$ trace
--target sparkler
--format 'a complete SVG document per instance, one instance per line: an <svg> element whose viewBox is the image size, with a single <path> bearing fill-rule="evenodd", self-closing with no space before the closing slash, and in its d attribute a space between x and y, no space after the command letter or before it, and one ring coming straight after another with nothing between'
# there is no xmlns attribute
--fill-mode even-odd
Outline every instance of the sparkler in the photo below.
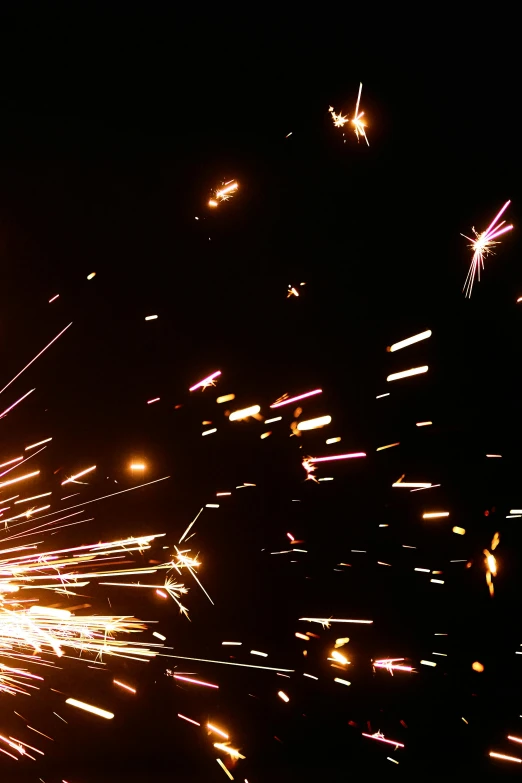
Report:
<svg viewBox="0 0 522 783"><path fill-rule="evenodd" d="M330 106L329 111L331 114L335 127L342 127L349 121L347 117L341 114L337 114L332 106Z"/></svg>
<svg viewBox="0 0 522 783"><path fill-rule="evenodd" d="M473 251L472 261L465 282L463 289L467 298L471 297L472 289L476 276L480 283L480 272L484 267L484 258L488 255L493 254L492 248L499 243L496 239L503 234L513 229L513 225L505 225L505 220L498 222L500 218L511 203L509 199L501 209L487 229L483 233L478 233L473 227L474 239L462 234L460 234L471 242L470 247Z"/></svg>
<svg viewBox="0 0 522 783"><path fill-rule="evenodd" d="M212 207L217 207L219 203L225 201L230 200L238 189L239 186L237 182L232 180L224 183L222 187L214 191L213 197L209 200L208 205Z"/></svg>
<svg viewBox="0 0 522 783"><path fill-rule="evenodd" d="M287 394L284 395L273 404L269 407L273 409L310 397L322 393L322 389L316 389L309 392L293 397L289 398Z"/></svg>

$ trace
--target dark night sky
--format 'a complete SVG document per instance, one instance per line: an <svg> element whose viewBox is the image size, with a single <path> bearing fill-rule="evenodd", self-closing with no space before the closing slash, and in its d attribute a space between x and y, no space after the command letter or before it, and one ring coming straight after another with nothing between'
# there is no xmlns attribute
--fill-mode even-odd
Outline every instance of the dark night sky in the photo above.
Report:
<svg viewBox="0 0 522 783"><path fill-rule="evenodd" d="M110 594L114 611L156 620L176 655L223 658L222 639L241 638L245 663L251 648L268 651L268 663L298 670L294 677L178 661L179 668L220 683L219 695L181 689L164 676L164 660L142 667L122 663L104 674L75 666L55 675L53 687L113 708L118 718L111 725L74 713L67 728L48 713L63 710L61 697L45 690L45 699L0 701L0 732L21 730L14 708L57 738L41 766L0 761L1 780L83 783L224 781L208 738L177 718L177 712L226 725L248 759L233 773L238 781L341 780L352 774L458 779L463 774L500 775L485 755L492 748L509 753L506 733L520 734L518 647L520 540L517 522L504 516L520 502L520 316L515 300L522 292L519 253L520 158L516 70L508 39L500 55L474 56L472 28L460 51L455 37L382 35L335 17L257 22L215 11L190 19L162 6L109 5L4 11L0 165L0 387L71 319L71 330L1 397L6 406L34 385L33 397L1 423L0 456L11 456L27 443L53 435L53 444L41 462L43 490L59 480L52 472L99 465L85 498L131 486L126 467L133 454L147 459L149 479L170 475L170 481L91 507L95 521L59 536L73 542L161 531L174 543L195 513L219 491L250 480L257 488L238 491L217 510L205 510L193 542L202 557L201 578L217 604L213 608L195 586L189 593L190 623L155 598ZM264 413L278 396L318 387L325 392L303 406L306 417L331 413L331 429L289 439L290 408L270 439L260 441L263 424L229 425L214 398L234 391L238 405L259 403ZM487 266L470 302L460 293L471 255L460 233L484 227L508 197L514 230ZM321 470L336 479L330 484L303 483L302 453L326 453L325 436L342 435L341 451L367 451L367 460ZM372 617L373 628L324 631L305 661L295 635L302 614ZM328 105L351 113L361 78L371 148L332 127ZM325 658L333 639L350 635L351 689L335 688ZM481 553L500 529L500 572L493 602L486 590ZM371 658L408 655L421 671L415 676L372 673ZM443 484L436 496L394 494L389 485L402 474ZM238 197L211 213L205 206L211 187L232 177L241 182ZM420 513L433 505L451 509L451 521L469 531L463 539L452 536L449 523L419 523ZM286 548L286 531L305 540L309 554L295 565L266 553ZM408 746L402 753L359 738L367 723ZM387 389L388 373L422 363L430 373ZM430 327L432 339L391 356L385 346ZM217 368L224 374L216 389L189 395L188 386ZM113 692L112 674L137 683L139 699ZM438 590L412 568L444 569L445 585ZM417 665L438 647L449 655L434 672ZM301 299L285 299L287 285L307 281ZM200 438L204 419L215 421L218 434ZM399 440L401 447L376 454L376 447ZM293 696L288 706L276 699L280 687ZM487 666L481 677L470 671L473 659ZM339 561L353 564L346 574L332 570ZM303 681L302 670L318 674L320 682ZM433 419L433 428L418 430L415 421ZM447 561L472 558L471 570ZM101 588L92 602L107 607ZM485 453L502 453L503 460L486 460Z"/></svg>

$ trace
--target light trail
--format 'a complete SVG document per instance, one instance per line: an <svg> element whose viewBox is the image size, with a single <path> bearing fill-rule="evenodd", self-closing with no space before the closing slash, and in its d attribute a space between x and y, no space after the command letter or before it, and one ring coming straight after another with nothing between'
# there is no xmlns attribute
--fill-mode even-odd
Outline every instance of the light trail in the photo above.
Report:
<svg viewBox="0 0 522 783"><path fill-rule="evenodd" d="M317 389L291 398L289 398L285 395L270 406L271 409L277 408L318 394L322 393L322 389Z"/></svg>
<svg viewBox="0 0 522 783"><path fill-rule="evenodd" d="M205 662L217 664L250 668L284 672L293 672L296 670L279 667L271 667L248 664L215 660L173 655L169 655L168 657L183 660L188 660L200 662Z"/></svg>
<svg viewBox="0 0 522 783"><path fill-rule="evenodd" d="M229 421L233 421L240 420L256 415L260 412L260 405L255 405L244 409L237 410L231 413L229 417Z"/></svg>
<svg viewBox="0 0 522 783"><path fill-rule="evenodd" d="M362 733L362 736L389 744L394 745L397 747L405 748L404 744L399 742L387 739L381 734L378 732L372 735L366 733Z"/></svg>
<svg viewBox="0 0 522 783"><path fill-rule="evenodd" d="M91 472L96 469L96 465L94 465L76 474L62 482L61 483L62 486L69 483L74 482L79 478Z"/></svg>
<svg viewBox="0 0 522 783"><path fill-rule="evenodd" d="M501 760L504 760L518 763L522 763L522 759L491 751L490 750L489 755L489 756L493 758L497 758Z"/></svg>
<svg viewBox="0 0 522 783"><path fill-rule="evenodd" d="M174 679L190 683L215 689L219 689L219 686L214 684L208 683L204 681L201 681L190 678L175 674L171 675Z"/></svg>
<svg viewBox="0 0 522 783"><path fill-rule="evenodd" d="M287 703L291 700L290 699L284 691L278 691L278 696L286 703Z"/></svg>
<svg viewBox="0 0 522 783"><path fill-rule="evenodd" d="M387 348L387 352L394 352L402 349L420 341L427 339L432 336L432 330L427 330L410 337L398 342L393 344Z"/></svg>
<svg viewBox="0 0 522 783"><path fill-rule="evenodd" d="M53 440L53 439L54 438L50 437L43 440L30 445L26 447L25 446L25 451L27 451L37 447Z"/></svg>
<svg viewBox="0 0 522 783"><path fill-rule="evenodd" d="M213 381L222 374L221 371L216 371L210 375L202 380L198 382L188 389L190 391L194 391L201 387L203 390L207 386L211 385L214 386Z"/></svg>
<svg viewBox="0 0 522 783"><path fill-rule="evenodd" d="M512 201L508 200L485 231L479 234L473 227L474 239L462 234L460 235L472 242L470 246L473 251L472 261L463 287L466 297L470 298L474 282L476 275L480 283L480 271L484 269L484 257L490 254L493 254L492 247L499 244L496 240L498 237L512 229L513 225L504 226L505 220L498 223L499 220Z"/></svg>
<svg viewBox="0 0 522 783"><path fill-rule="evenodd" d="M311 430L323 427L331 423L332 419L328 414L324 416L302 421L297 424L297 429L300 431L304 431Z"/></svg>
<svg viewBox="0 0 522 783"><path fill-rule="evenodd" d="M10 406L3 411L0 415L0 419L7 415L10 411L14 409L17 405L29 396L35 390L34 388L25 394Z"/></svg>
<svg viewBox="0 0 522 783"><path fill-rule="evenodd" d="M93 714L106 719L114 719L114 714L100 708L83 702L73 698L68 698L65 703L69 705Z"/></svg>
<svg viewBox="0 0 522 783"><path fill-rule="evenodd" d="M362 452L357 452L353 453L349 453L345 454L314 458L314 457L309 458L312 463L331 461L346 459L366 457L366 453Z"/></svg>
<svg viewBox="0 0 522 783"><path fill-rule="evenodd" d="M179 713L178 712L177 716L182 719L199 727L202 725L196 721L189 718Z"/></svg>
<svg viewBox="0 0 522 783"><path fill-rule="evenodd" d="M422 518L425 519L437 518L448 517L450 514L450 512L431 512L427 513L423 513Z"/></svg>
<svg viewBox="0 0 522 783"><path fill-rule="evenodd" d="M40 470L38 470L10 480L0 482L0 489L5 486L13 484L22 481L40 474Z"/></svg>
<svg viewBox="0 0 522 783"><path fill-rule="evenodd" d="M216 759L217 763L219 764L226 774L230 780L234 780L234 778L230 772L224 764L221 759Z"/></svg>
<svg viewBox="0 0 522 783"><path fill-rule="evenodd" d="M428 371L428 366L419 366L421 367L411 368L411 369L391 374L387 377L387 381L390 382L404 378L413 376L425 373Z"/></svg>
<svg viewBox="0 0 522 783"><path fill-rule="evenodd" d="M216 400L217 404L221 404L235 399L235 394L227 394L229 395L224 395L217 398Z"/></svg>
<svg viewBox="0 0 522 783"><path fill-rule="evenodd" d="M71 322L57 335L27 364L22 369L19 373L15 376L0 390L0 395L27 369L57 340L67 331L72 324Z"/></svg>

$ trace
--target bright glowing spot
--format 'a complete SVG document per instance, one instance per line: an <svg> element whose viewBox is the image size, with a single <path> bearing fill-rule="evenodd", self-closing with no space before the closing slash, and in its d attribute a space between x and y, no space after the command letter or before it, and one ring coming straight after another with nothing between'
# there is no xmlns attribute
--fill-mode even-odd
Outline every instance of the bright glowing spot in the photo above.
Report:
<svg viewBox="0 0 522 783"><path fill-rule="evenodd" d="M59 298L59 296L61 295L57 294L51 298L48 302L48 303L52 303L54 301L58 298Z"/></svg>
<svg viewBox="0 0 522 783"><path fill-rule="evenodd" d="M239 646L243 644L241 642L233 641L223 641L222 644L224 646Z"/></svg>
<svg viewBox="0 0 522 783"><path fill-rule="evenodd" d="M350 663L347 658L336 650L334 650L331 654L331 658L336 661L344 665L346 665Z"/></svg>
<svg viewBox="0 0 522 783"><path fill-rule="evenodd" d="M217 428L212 428L202 432L202 436L205 436L217 432Z"/></svg>
<svg viewBox="0 0 522 783"><path fill-rule="evenodd" d="M278 695L284 702L288 703L290 700L288 696L283 691L279 691L278 694Z"/></svg>
<svg viewBox="0 0 522 783"><path fill-rule="evenodd" d="M164 641L166 640L166 637L158 632L154 631L152 634L152 635L161 640Z"/></svg>
<svg viewBox="0 0 522 783"><path fill-rule="evenodd" d="M405 339L396 343L391 345L388 349L389 352L394 352L401 349L420 341L427 339L432 335L432 330L426 330L426 331Z"/></svg>
<svg viewBox="0 0 522 783"><path fill-rule="evenodd" d="M420 366L422 367L411 368L411 369L392 374L387 377L387 381L389 382L408 377L420 374L426 373L428 370L428 366Z"/></svg>
<svg viewBox="0 0 522 783"><path fill-rule="evenodd" d="M33 500L48 496L52 494L52 492L48 492L35 496L33 496L15 501L15 504L18 504L32 501Z"/></svg>
<svg viewBox="0 0 522 783"><path fill-rule="evenodd" d="M431 512L427 513L424 513L422 516L423 519L438 518L444 517L448 517L450 512Z"/></svg>
<svg viewBox="0 0 522 783"><path fill-rule="evenodd" d="M323 416L312 419L299 422L296 428L301 431L311 430L325 426L332 422L332 418L328 415Z"/></svg>
<svg viewBox="0 0 522 783"><path fill-rule="evenodd" d="M251 654L263 657L268 657L268 654L266 653L254 650L251 650L250 653Z"/></svg>
<svg viewBox="0 0 522 783"><path fill-rule="evenodd" d="M415 567L413 571L422 572L430 573L430 569L423 568L419 568Z"/></svg>
<svg viewBox="0 0 522 783"><path fill-rule="evenodd" d="M486 454L486 457L489 458L502 458L502 455L496 454Z"/></svg>
<svg viewBox="0 0 522 783"><path fill-rule="evenodd" d="M220 507L219 504L206 504L205 508L206 507L211 508L218 508Z"/></svg>
<svg viewBox="0 0 522 783"><path fill-rule="evenodd" d="M158 315L150 315L145 317L145 321L149 321L158 319Z"/></svg>
<svg viewBox="0 0 522 783"><path fill-rule="evenodd" d="M131 463L130 465L130 469L132 470L136 470L141 471L145 470L145 466L146 467L144 463Z"/></svg>
<svg viewBox="0 0 522 783"><path fill-rule="evenodd" d="M267 424L275 422L280 421L282 420L282 416L277 416L279 417L269 418L271 419L266 419L264 423Z"/></svg>
<svg viewBox="0 0 522 783"><path fill-rule="evenodd" d="M387 396L390 396L390 393L382 393L384 394L377 395L376 398L377 399L383 398Z"/></svg>
<svg viewBox="0 0 522 783"><path fill-rule="evenodd" d="M114 714L112 713L92 705L87 704L81 701L77 700L73 698L68 698L65 703L78 708L85 711L106 719L114 719Z"/></svg>
<svg viewBox="0 0 522 783"><path fill-rule="evenodd" d="M270 406L271 409L275 408L292 403L299 400L322 393L322 389L318 389L290 398L286 397L285 395Z"/></svg>
<svg viewBox="0 0 522 783"><path fill-rule="evenodd" d="M92 279L96 276L96 272L92 272L87 276L87 280L91 280Z"/></svg>
<svg viewBox="0 0 522 783"><path fill-rule="evenodd" d="M227 402L232 400L235 399L235 394L227 394L229 395L224 395L217 398L216 401L219 404Z"/></svg>
<svg viewBox="0 0 522 783"><path fill-rule="evenodd" d="M466 532L467 531L463 528L456 526L455 525L452 529L452 532L458 535L464 535Z"/></svg>
<svg viewBox="0 0 522 783"><path fill-rule="evenodd" d="M256 414L260 412L260 405L255 405L247 408L238 410L231 413L229 417L229 421L233 421L240 420L247 418Z"/></svg>
<svg viewBox="0 0 522 783"><path fill-rule="evenodd" d="M429 426L433 424L433 422L431 421L425 421L421 422L417 422L416 425L418 427Z"/></svg>
<svg viewBox="0 0 522 783"><path fill-rule="evenodd" d="M223 737L223 738L227 740L229 739L229 735L224 732L218 728L209 723L207 723L207 728L211 731Z"/></svg>
<svg viewBox="0 0 522 783"><path fill-rule="evenodd" d="M147 402L148 405L154 403L158 401L160 401L160 397L156 397L149 400Z"/></svg>
<svg viewBox="0 0 522 783"><path fill-rule="evenodd" d="M335 677L337 678L334 678L334 682L335 682L348 686L352 685L351 684L351 682L340 678Z"/></svg>
<svg viewBox="0 0 522 783"><path fill-rule="evenodd" d="M268 432L265 432L260 435L260 439L265 439L271 435L272 434L271 431L266 431Z"/></svg>
<svg viewBox="0 0 522 783"><path fill-rule="evenodd" d="M442 580L435 579L431 579L430 582L440 584L444 584L444 581Z"/></svg>
<svg viewBox="0 0 522 783"><path fill-rule="evenodd" d="M424 665L432 667L436 667L437 664L434 662L429 661L425 660L421 660L420 662L423 666Z"/></svg>
<svg viewBox="0 0 522 783"><path fill-rule="evenodd" d="M333 444L334 443L339 442L341 441L341 437L333 437L335 438L330 438L326 440L326 444L329 445Z"/></svg>
<svg viewBox="0 0 522 783"><path fill-rule="evenodd" d="M295 632L295 637L305 641L309 641L311 639L307 635L299 633L300 632Z"/></svg>
<svg viewBox="0 0 522 783"><path fill-rule="evenodd" d="M484 671L484 665L478 661L474 661L472 665L472 669L475 671L480 673Z"/></svg>

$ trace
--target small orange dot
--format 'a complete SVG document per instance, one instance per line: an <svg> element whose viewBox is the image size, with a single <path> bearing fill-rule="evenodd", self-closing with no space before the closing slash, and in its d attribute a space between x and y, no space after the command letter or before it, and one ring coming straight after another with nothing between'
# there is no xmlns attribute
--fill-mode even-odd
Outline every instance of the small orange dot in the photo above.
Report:
<svg viewBox="0 0 522 783"><path fill-rule="evenodd" d="M472 665L472 669L475 671L480 673L484 671L484 665L481 663L477 661L475 661Z"/></svg>

